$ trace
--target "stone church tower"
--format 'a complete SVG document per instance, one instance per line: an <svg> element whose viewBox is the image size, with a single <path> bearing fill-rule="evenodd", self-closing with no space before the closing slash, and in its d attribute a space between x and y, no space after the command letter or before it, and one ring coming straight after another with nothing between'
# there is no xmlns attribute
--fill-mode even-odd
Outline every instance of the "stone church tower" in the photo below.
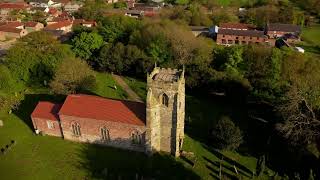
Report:
<svg viewBox="0 0 320 180"><path fill-rule="evenodd" d="M167 152L178 157L180 154L180 150L183 144L184 132L185 110L185 85L184 70L170 69L156 67L147 77L147 86L148 92L146 101L147 105L146 114L146 152L150 154L155 151L160 151Z"/></svg>

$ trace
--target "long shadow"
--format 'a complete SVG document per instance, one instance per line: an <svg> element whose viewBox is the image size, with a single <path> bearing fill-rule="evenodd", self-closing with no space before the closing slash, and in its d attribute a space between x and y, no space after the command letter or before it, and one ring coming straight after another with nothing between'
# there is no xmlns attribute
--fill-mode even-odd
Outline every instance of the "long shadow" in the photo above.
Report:
<svg viewBox="0 0 320 180"><path fill-rule="evenodd" d="M252 171L243 165L227 157L218 151L205 145L204 146L205 148L220 159L222 159L230 164L234 165L241 170L246 173L251 174L252 174Z"/></svg>
<svg viewBox="0 0 320 180"><path fill-rule="evenodd" d="M60 95L42 94L26 94L20 104L17 110L16 109L13 113L19 117L22 120L32 129L33 129L33 125L31 119L31 114L35 108L39 101L47 101L57 103L61 103L64 101L65 97L64 95Z"/></svg>
<svg viewBox="0 0 320 180"><path fill-rule="evenodd" d="M179 162L173 157L168 155L160 154L155 154L150 157L142 153L113 148L90 144L87 144L83 147L82 147L77 155L82 161L75 165L80 169L84 169L91 173L89 178L100 179L140 179L182 179L191 180L196 179L200 179L200 177L194 173L191 169L185 168L183 164Z"/></svg>
<svg viewBox="0 0 320 180"><path fill-rule="evenodd" d="M220 167L220 163L216 161L213 161L209 159L208 158L203 156L204 159L211 164L217 167L218 168ZM238 169L238 173L245 177L250 178L251 178L251 174L248 175L248 174L241 169ZM223 168L223 169L227 169L232 172L234 172L235 171L233 167L227 166L225 164L221 164ZM208 166L207 164L207 167L209 170ZM238 168L237 165L236 167ZM212 168L211 170L213 170Z"/></svg>

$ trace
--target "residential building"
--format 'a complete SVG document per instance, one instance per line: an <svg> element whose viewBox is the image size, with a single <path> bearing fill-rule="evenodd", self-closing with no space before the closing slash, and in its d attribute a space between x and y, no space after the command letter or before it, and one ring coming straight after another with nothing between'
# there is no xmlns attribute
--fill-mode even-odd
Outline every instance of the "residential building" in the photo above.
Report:
<svg viewBox="0 0 320 180"><path fill-rule="evenodd" d="M36 133L41 133L61 137L68 140L82 142L99 144L109 146L142 152L149 154L160 151L166 152L176 156L180 156L180 151L183 143L184 135L185 103L185 87L184 70L166 69L157 67L147 76L147 87L148 91L147 95L146 104L142 103L122 100L109 99L91 95L78 94L68 95L63 104L58 104L40 101L31 115L32 122Z"/></svg>
<svg viewBox="0 0 320 180"><path fill-rule="evenodd" d="M5 17L9 15L11 11L12 12L14 10L18 11L23 10L28 10L30 8L28 4L19 2L20 3L0 3L0 15L1 17Z"/></svg>
<svg viewBox="0 0 320 180"><path fill-rule="evenodd" d="M266 35L267 35L271 38L277 38L282 37L286 35L292 35L296 37L299 37L301 33L301 27L297 25L289 24L271 23L266 25Z"/></svg>
<svg viewBox="0 0 320 180"><path fill-rule="evenodd" d="M268 37L264 34L264 31L252 30L241 30L225 29L221 29L219 28L217 36L217 41L216 39L217 44L225 45L244 44L254 44L271 43L271 46L273 42L269 42L269 41Z"/></svg>
<svg viewBox="0 0 320 180"><path fill-rule="evenodd" d="M64 7L64 11L71 13L73 13L79 10L83 5L83 4L75 2L71 2L67 3Z"/></svg>
<svg viewBox="0 0 320 180"><path fill-rule="evenodd" d="M63 31L63 33L68 33L72 31L72 25L73 25L72 21L68 20L63 20L65 21L54 22L56 23L48 24L44 29L44 30L51 31Z"/></svg>
<svg viewBox="0 0 320 180"><path fill-rule="evenodd" d="M73 22L74 27L75 25L79 25L87 27L94 27L98 24L94 21L87 20L81 19L74 19Z"/></svg>
<svg viewBox="0 0 320 180"><path fill-rule="evenodd" d="M44 27L44 25L43 24L38 22L34 22L30 21L31 22L26 22L25 24L25 28L28 32L39 31L43 29Z"/></svg>

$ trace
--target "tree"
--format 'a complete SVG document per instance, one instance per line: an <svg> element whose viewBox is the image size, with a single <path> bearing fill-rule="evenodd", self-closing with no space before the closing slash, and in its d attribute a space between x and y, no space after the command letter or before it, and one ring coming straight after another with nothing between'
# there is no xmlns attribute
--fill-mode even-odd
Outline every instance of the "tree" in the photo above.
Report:
<svg viewBox="0 0 320 180"><path fill-rule="evenodd" d="M11 73L7 67L3 65L0 64L0 90L10 90L14 84L14 83Z"/></svg>
<svg viewBox="0 0 320 180"><path fill-rule="evenodd" d="M234 150L238 148L242 142L242 135L241 131L232 121L228 116L223 116L218 122L214 128L212 132L213 142L214 146L216 146L221 149L232 150Z"/></svg>
<svg viewBox="0 0 320 180"><path fill-rule="evenodd" d="M98 34L94 32L86 33L88 32L82 32L81 34L77 36L72 39L72 48L76 55L81 58L84 59L88 59L93 55L94 51L98 50L103 44L103 37Z"/></svg>
<svg viewBox="0 0 320 180"><path fill-rule="evenodd" d="M93 60L93 62L94 66L100 70L119 73L126 72L128 72L130 69L134 71L145 72L144 70L140 70L144 68L143 64L146 58L145 54L140 49L133 45L129 45L125 46L121 43L118 43L114 45L107 44L102 47L98 57Z"/></svg>
<svg viewBox="0 0 320 180"><path fill-rule="evenodd" d="M9 49L4 59L4 63L9 69L12 72L13 76L28 83L48 81L51 80L54 73L56 67L61 63L62 59L69 57L73 57L73 54L69 47L60 43L60 42L49 33L42 31L37 32L33 32L22 38Z"/></svg>
<svg viewBox="0 0 320 180"><path fill-rule="evenodd" d="M99 29L98 27L99 33L99 34L103 36L104 41L111 43L121 42L125 44L129 41L129 38L134 29L138 29L140 25L140 22L136 19L125 16L118 16L114 15L116 16L110 16L103 18L100 22Z"/></svg>
<svg viewBox="0 0 320 180"><path fill-rule="evenodd" d="M50 86L55 93L62 94L77 93L77 92L93 90L91 89L95 88L96 82L94 71L91 70L91 69L86 62L75 58L68 58L70 59L65 59L57 69L55 73L53 81L50 84Z"/></svg>
<svg viewBox="0 0 320 180"><path fill-rule="evenodd" d="M282 123L277 124L277 128L284 137L288 139L288 142L294 145L302 146L310 143L314 143L320 136L320 121L317 113L320 107L320 98L319 100L320 92L320 62L315 58L294 52L288 51L284 59L282 70L282 78L287 81L288 86L288 90L284 97L286 98L277 108L284 120Z"/></svg>

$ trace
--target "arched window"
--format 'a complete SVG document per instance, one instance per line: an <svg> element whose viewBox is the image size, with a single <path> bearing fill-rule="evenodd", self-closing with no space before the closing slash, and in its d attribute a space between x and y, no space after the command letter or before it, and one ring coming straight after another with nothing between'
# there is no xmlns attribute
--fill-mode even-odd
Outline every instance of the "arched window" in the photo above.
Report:
<svg viewBox="0 0 320 180"><path fill-rule="evenodd" d="M72 129L73 135L77 136L81 136L81 134L80 125L77 123L73 123L72 125Z"/></svg>
<svg viewBox="0 0 320 180"><path fill-rule="evenodd" d="M109 130L105 127L104 127L100 129L101 137L103 141L109 141L110 139Z"/></svg>
<svg viewBox="0 0 320 180"><path fill-rule="evenodd" d="M161 103L166 106L168 107L169 101L169 97L164 93L161 97Z"/></svg>
<svg viewBox="0 0 320 180"><path fill-rule="evenodd" d="M132 143L135 144L141 144L142 142L141 134L139 132L135 131L131 134Z"/></svg>

